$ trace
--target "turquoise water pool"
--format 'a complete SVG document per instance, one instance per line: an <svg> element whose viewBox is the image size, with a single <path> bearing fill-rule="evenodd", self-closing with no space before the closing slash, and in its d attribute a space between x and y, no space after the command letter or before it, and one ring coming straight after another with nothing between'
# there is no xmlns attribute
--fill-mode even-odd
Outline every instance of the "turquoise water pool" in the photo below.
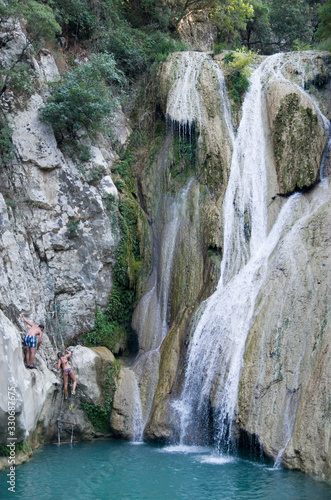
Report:
<svg viewBox="0 0 331 500"><path fill-rule="evenodd" d="M169 446L164 447L110 440L61 445L48 445L37 451L32 460L17 467L15 479L15 493L8 491L7 476L8 471L1 471L0 476L0 499L84 499L103 500L152 499L156 500L197 499L225 500L230 499L300 500L331 499L331 487L328 483L314 479L302 473L284 469L274 470L272 464L262 460L254 460L244 455L237 457L217 457L211 448L199 447Z"/></svg>

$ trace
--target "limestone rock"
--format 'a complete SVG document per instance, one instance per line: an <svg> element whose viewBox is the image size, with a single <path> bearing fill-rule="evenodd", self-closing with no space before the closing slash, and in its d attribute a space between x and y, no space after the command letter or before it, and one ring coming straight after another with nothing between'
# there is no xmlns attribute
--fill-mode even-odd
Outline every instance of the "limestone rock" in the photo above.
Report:
<svg viewBox="0 0 331 500"><path fill-rule="evenodd" d="M294 85L287 81L272 82L267 91L268 113L272 134L276 167L280 194L289 194L298 189L308 188L316 183L319 179L319 172L323 153L327 143L327 132L321 118L311 100L307 97Z"/></svg>
<svg viewBox="0 0 331 500"><path fill-rule="evenodd" d="M15 127L12 138L14 144L21 160L25 163L30 162L42 169L52 169L64 165L64 158L60 151L58 150L54 134L51 128L40 120L38 114L38 110L43 103L42 99L39 95L35 94L31 98L25 111L18 112L11 118L15 123Z"/></svg>
<svg viewBox="0 0 331 500"><path fill-rule="evenodd" d="M39 54L39 61L32 57L32 62L38 78L40 81L51 82L57 81L60 77L60 74L54 59L53 55L46 49L42 49L42 50Z"/></svg>
<svg viewBox="0 0 331 500"><path fill-rule="evenodd" d="M19 22L11 18L6 21L1 21L1 30L0 37L1 43L0 56L1 66L7 68L11 66L21 55L23 51L27 44L27 39L22 30Z"/></svg>
<svg viewBox="0 0 331 500"><path fill-rule="evenodd" d="M186 43L191 50L206 51L211 51L216 41L218 32L217 28L211 21L209 12L206 10L200 10L193 13L190 13L183 18L180 22L177 29L181 40Z"/></svg>
<svg viewBox="0 0 331 500"><path fill-rule="evenodd" d="M23 356L22 338L15 325L0 311L0 359L2 367L0 378L2 390L0 397L0 426L2 443L6 444L8 428L8 411L9 393L14 394L15 410L15 436L19 442L28 438L33 434L37 427L37 423L48 425L50 420L49 405L53 405L52 413L59 402L59 383L56 375L46 367L50 344L45 334L43 338L42 348L36 354L35 363L38 370L30 370L25 367ZM44 408L48 405L48 411Z"/></svg>
<svg viewBox="0 0 331 500"><path fill-rule="evenodd" d="M113 408L111 413L110 422L111 429L115 436L121 437L125 439L133 439L135 436L136 425L135 418L141 417L139 402L138 387L134 372L127 368L122 368L119 375L118 388L114 396L113 403Z"/></svg>
<svg viewBox="0 0 331 500"><path fill-rule="evenodd" d="M312 207L310 215L292 226L279 244L272 256L265 285L259 297L255 320L246 343L245 360L239 395L239 423L242 429L257 437L267 453L275 458L279 455L286 466L300 469L311 474L330 480L331 476L331 443L330 394L327 388L331 385L330 362L331 319L330 314L330 253L329 249L331 229L330 224L331 207L330 198L330 188L320 186L317 191L303 197L297 211L304 214L308 203ZM320 206L314 210L317 199Z"/></svg>

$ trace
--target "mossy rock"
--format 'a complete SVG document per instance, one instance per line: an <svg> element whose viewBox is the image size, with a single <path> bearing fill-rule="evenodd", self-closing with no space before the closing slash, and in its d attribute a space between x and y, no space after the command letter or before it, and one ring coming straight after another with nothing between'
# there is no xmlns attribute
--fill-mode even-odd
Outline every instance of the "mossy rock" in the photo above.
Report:
<svg viewBox="0 0 331 500"><path fill-rule="evenodd" d="M314 185L319 179L319 171L323 153L327 143L327 133L315 107L307 96L296 87L288 82L273 82L267 92L268 114L272 135L275 163L279 188L279 194L287 195L297 190L304 190Z"/></svg>

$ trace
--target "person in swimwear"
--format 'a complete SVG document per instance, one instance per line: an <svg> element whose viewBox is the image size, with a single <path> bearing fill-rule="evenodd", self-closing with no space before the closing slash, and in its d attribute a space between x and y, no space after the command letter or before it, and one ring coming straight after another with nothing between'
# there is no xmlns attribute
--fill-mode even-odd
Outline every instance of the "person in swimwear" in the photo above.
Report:
<svg viewBox="0 0 331 500"><path fill-rule="evenodd" d="M77 383L75 375L72 369L69 364L68 359L71 355L71 354L72 353L67 350L65 350L65 352L69 353L65 355L60 352L59 351L57 355L58 357L57 370L59 370L62 364L63 375L64 383L64 391L65 399L69 398L68 397L68 379L69 375L70 377L73 381L73 385L72 394L74 397Z"/></svg>
<svg viewBox="0 0 331 500"><path fill-rule="evenodd" d="M26 367L30 369L38 369L34 365L34 361L36 350L40 349L39 348L41 343L44 327L43 323L38 326L27 320L22 313L21 316L22 318L30 327L24 337L24 346L26 349ZM37 336L39 336L38 345L37 342Z"/></svg>

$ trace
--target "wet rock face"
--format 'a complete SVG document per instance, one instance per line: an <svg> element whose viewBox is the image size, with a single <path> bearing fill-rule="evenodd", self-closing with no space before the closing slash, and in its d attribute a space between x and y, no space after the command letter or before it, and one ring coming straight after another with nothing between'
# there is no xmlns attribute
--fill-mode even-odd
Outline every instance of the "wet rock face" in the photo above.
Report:
<svg viewBox="0 0 331 500"><path fill-rule="evenodd" d="M268 275L259 298L255 321L252 327L246 344L245 359L239 394L239 422L242 429L257 437L267 453L275 458L281 452L282 463L291 468L297 468L309 473L331 480L330 433L331 429L330 410L330 393L328 389L331 383L330 364L331 317L330 312L330 260L329 243L331 231L330 220L330 189L326 197L321 186L320 195L326 198L325 202L302 223L293 226L280 242L271 259ZM307 200L302 200L299 210L304 210Z"/></svg>
<svg viewBox="0 0 331 500"><path fill-rule="evenodd" d="M173 123L174 130L181 128L181 133L191 134L184 129L193 130L197 140L196 163L196 176L200 182L219 195L223 195L226 187L231 160L232 146L228 128L226 106L224 96L224 79L216 62L204 53L196 52L180 52L171 54L166 62L161 65L158 72L159 90L159 99L160 105L169 122Z"/></svg>
<svg viewBox="0 0 331 500"><path fill-rule="evenodd" d="M310 187L319 180L319 172L322 158L328 139L324 124L311 100L302 93L295 85L285 81L273 82L269 87L267 93L268 113L272 136L276 168L279 187L279 194L289 194L295 191Z"/></svg>

